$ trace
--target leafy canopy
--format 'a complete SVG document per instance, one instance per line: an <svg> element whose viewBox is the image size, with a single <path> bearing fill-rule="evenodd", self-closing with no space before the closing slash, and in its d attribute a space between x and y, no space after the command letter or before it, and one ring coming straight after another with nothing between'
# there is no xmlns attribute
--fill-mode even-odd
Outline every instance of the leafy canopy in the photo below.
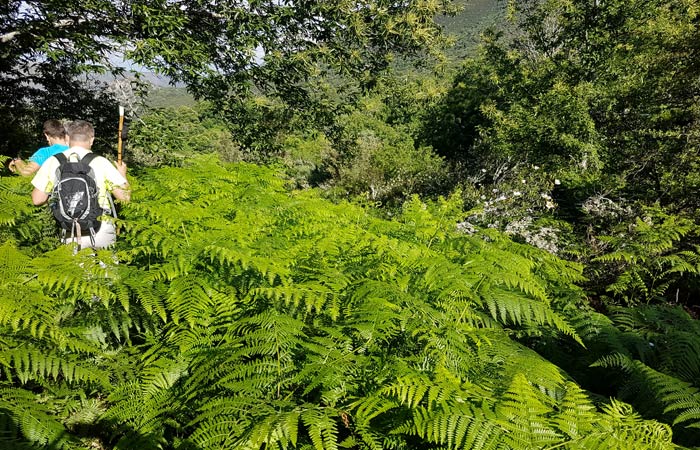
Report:
<svg viewBox="0 0 700 450"><path fill-rule="evenodd" d="M106 106L116 107L115 97L104 94L98 74L117 74L145 68L167 76L173 82L182 82L198 97L216 101L219 107L237 105L252 93L268 92L302 108L310 107L308 79L327 73L357 81L363 86L370 86L378 72L387 68L394 54L419 54L438 51L443 39L433 16L450 8L450 0L364 1L286 1L268 0L220 2L202 2L198 0L91 0L87 1L41 0L9 0L0 7L0 77L1 111L10 121L6 130L31 128L34 113L45 117L74 118L77 114L97 122Z"/></svg>

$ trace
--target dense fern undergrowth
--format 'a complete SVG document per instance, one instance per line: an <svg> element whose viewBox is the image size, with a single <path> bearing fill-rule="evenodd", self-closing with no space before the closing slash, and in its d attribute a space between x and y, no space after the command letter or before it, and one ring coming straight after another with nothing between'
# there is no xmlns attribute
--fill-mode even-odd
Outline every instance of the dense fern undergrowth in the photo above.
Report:
<svg viewBox="0 0 700 450"><path fill-rule="evenodd" d="M212 158L199 158L182 167L147 170L134 181L133 203L122 206L116 250L73 253L57 243L46 210L29 206L29 181L8 176L0 179L0 435L2 449L276 449L516 449L520 448L613 449L661 449L697 446L700 423L700 328L680 309L654 307L614 310L609 317L589 309L579 284L583 268L489 230L460 234L454 225L462 218L458 196L428 205L415 198L405 204L401 216L391 221L375 217L370 210L347 203L331 204L313 191L292 191L274 170L246 164L224 165Z"/></svg>

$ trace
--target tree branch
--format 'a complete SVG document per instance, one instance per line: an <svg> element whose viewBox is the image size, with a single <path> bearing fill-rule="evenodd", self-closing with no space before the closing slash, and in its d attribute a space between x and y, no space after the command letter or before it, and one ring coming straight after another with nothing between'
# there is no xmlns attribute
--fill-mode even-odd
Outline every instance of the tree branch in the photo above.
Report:
<svg viewBox="0 0 700 450"><path fill-rule="evenodd" d="M57 28L60 28L69 26L83 23L87 21L86 19L72 20L74 19L63 19L54 23L53 26ZM18 35L22 32L16 30L0 35L0 43L5 43L10 41L14 39Z"/></svg>
<svg viewBox="0 0 700 450"><path fill-rule="evenodd" d="M6 33L0 36L0 42L4 43L10 41L16 37L21 32L17 31L11 31L13 32Z"/></svg>

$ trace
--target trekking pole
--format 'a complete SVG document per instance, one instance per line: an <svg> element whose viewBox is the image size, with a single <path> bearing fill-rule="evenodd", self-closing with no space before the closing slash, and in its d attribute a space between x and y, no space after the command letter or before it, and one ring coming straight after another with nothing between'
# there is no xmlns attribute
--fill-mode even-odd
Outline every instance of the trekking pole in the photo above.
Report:
<svg viewBox="0 0 700 450"><path fill-rule="evenodd" d="M122 160L122 134L124 118L124 108L123 106L119 106L119 115L118 138L118 163L121 164Z"/></svg>

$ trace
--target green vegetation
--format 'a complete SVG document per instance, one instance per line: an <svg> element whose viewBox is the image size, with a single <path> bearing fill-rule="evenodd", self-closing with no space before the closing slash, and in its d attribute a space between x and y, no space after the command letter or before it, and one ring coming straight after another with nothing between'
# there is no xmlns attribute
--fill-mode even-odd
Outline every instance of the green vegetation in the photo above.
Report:
<svg viewBox="0 0 700 450"><path fill-rule="evenodd" d="M225 166L214 160L198 158L184 167L147 170L139 179L133 202L123 208L117 252L84 250L74 257L66 246L30 257L12 238L2 246L2 326L4 439L61 448L92 446L122 448L258 448L262 446L312 448L511 448L565 445L570 448L672 448L670 426L643 419L624 403L591 398L562 370L517 341L542 338L578 353L583 352L582 339L593 339L590 326L600 324L608 337L592 342L621 342L649 338L633 328L635 317L608 323L586 307L582 291L573 284L581 279L581 267L488 230L472 234L459 233L453 225L461 215L458 196L431 204L409 200L397 220L385 221L352 204L331 204L312 191L288 191L284 178L270 170L246 164ZM682 381L603 348L599 367L625 361L665 399L689 389ZM696 425L691 391L681 404L669 402L679 424ZM680 311L652 309L656 314L693 324ZM698 345L690 329L671 328L657 332L685 334L688 345ZM700 359L671 368L692 377ZM20 226L2 225L6 233L27 233L31 220ZM15 216L23 219L30 211L16 211Z"/></svg>
<svg viewBox="0 0 700 450"><path fill-rule="evenodd" d="M154 87L148 92L147 105L149 109L153 109L184 106L194 106L196 102L192 95L187 92L186 88L180 87L164 87Z"/></svg>
<svg viewBox="0 0 700 450"><path fill-rule="evenodd" d="M6 113L0 144L1 159L34 149L40 114L95 121L102 153L115 152L116 101L129 103L130 134L125 146L134 201L121 206L116 249L77 253L59 244L51 217L29 203L30 182L0 172L0 447L11 449L390 449L700 449L700 219L697 214L700 68L700 6L692 0L572 0L363 2L213 2L96 1L11 2L0 9L0 110ZM134 62L168 76L183 88L147 88L135 79L94 82L95 72L117 72L105 45L122 45ZM440 29L458 42L446 50ZM16 77L31 72L33 82Z"/></svg>

